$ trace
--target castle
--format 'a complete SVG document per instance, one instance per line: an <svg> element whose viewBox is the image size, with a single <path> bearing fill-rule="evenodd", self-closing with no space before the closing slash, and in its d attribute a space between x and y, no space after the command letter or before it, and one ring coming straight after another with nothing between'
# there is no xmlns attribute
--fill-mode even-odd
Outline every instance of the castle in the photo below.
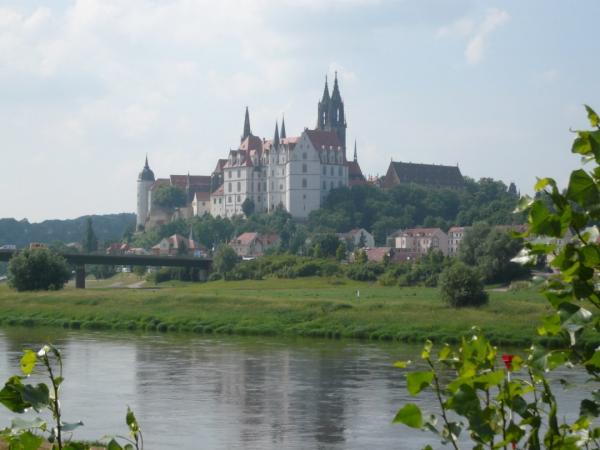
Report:
<svg viewBox="0 0 600 450"><path fill-rule="evenodd" d="M331 96L326 78L322 97L318 104L317 119L315 129L305 128L300 136L288 137L286 133L285 121L282 117L281 128L276 122L273 138L269 140L257 136L252 133L248 108L246 108L242 136L236 149L230 150L227 158L218 160L216 167L210 176L172 175L168 178L155 178L147 159L137 181L137 229L149 229L176 219L209 214L213 216L230 217L243 214L242 205L250 199L256 212L269 212L282 207L297 219L306 219L311 211L318 209L325 198L332 189L366 183L357 159L357 151L355 142L353 160L349 161L346 156L346 122L343 103L336 72ZM185 192L185 206L171 210L159 207L152 202L152 194L163 186L176 186Z"/></svg>

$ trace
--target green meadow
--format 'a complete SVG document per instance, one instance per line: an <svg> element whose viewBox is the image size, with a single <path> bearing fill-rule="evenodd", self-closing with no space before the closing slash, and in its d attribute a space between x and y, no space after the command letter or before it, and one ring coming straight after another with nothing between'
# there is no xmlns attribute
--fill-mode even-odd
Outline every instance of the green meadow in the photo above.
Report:
<svg viewBox="0 0 600 450"><path fill-rule="evenodd" d="M473 326L479 326L496 344L525 345L540 340L535 331L542 317L551 311L540 293L533 290L506 292L491 290L489 305L478 308L452 309L441 302L438 289L419 287L386 287L374 284L344 280L319 278L273 279L257 281L221 281L206 283L172 283L138 289L107 287L115 284L115 280L98 283L88 282L89 289L77 290L69 286L62 291L17 293L4 284L0 285L0 325L39 326L56 326L73 329L158 331L163 332L223 333L233 334L307 336L330 338L350 338L420 342L427 338L437 341L455 342Z"/></svg>

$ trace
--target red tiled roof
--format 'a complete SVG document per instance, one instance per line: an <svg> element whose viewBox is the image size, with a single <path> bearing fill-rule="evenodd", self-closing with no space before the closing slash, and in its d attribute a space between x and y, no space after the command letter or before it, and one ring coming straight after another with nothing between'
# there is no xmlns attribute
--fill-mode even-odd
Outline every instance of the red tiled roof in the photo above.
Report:
<svg viewBox="0 0 600 450"><path fill-rule="evenodd" d="M219 173L223 171L223 168L226 163L227 163L227 159L220 159L217 161L217 165L214 171L214 172Z"/></svg>
<svg viewBox="0 0 600 450"><path fill-rule="evenodd" d="M189 178L190 186L194 187L197 186L203 186L210 185L211 181L211 176L190 175ZM182 188L186 188L188 181L188 175L170 175L170 184Z"/></svg>
<svg viewBox="0 0 600 450"><path fill-rule="evenodd" d="M252 135L250 135L240 143L240 150L251 150L262 151L263 145L263 141L259 137Z"/></svg>
<svg viewBox="0 0 600 450"><path fill-rule="evenodd" d="M471 228L472 227L464 226L453 226L447 231L450 232L463 232Z"/></svg>
<svg viewBox="0 0 600 450"><path fill-rule="evenodd" d="M224 195L224 185L222 185L212 193L211 192L211 196L220 196Z"/></svg>
<svg viewBox="0 0 600 450"><path fill-rule="evenodd" d="M390 255L391 251L391 247L378 247L374 248L368 248L364 250L367 256L368 261L383 262L385 255Z"/></svg>
<svg viewBox="0 0 600 450"><path fill-rule="evenodd" d="M194 195L197 201L208 201L210 197L210 193L205 191L196 191Z"/></svg>
<svg viewBox="0 0 600 450"><path fill-rule="evenodd" d="M435 233L436 231L440 231L444 232L439 228L413 228L411 229L407 229L402 232L405 234L414 235L419 234L423 234L427 235Z"/></svg>
<svg viewBox="0 0 600 450"><path fill-rule="evenodd" d="M238 245L248 245L258 237L258 233L256 232L245 232L240 235L234 239L235 243Z"/></svg>
<svg viewBox="0 0 600 450"><path fill-rule="evenodd" d="M314 130L309 130L307 129L304 131L315 148L319 151L323 149L323 148L328 149L332 147L335 149L342 148L342 145L334 131Z"/></svg>

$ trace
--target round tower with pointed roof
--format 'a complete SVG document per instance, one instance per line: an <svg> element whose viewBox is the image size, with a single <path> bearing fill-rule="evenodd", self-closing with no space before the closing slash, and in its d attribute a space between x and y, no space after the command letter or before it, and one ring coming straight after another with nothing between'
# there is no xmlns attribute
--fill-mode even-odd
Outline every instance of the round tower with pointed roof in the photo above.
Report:
<svg viewBox="0 0 600 450"><path fill-rule="evenodd" d="M143 229L147 220L149 212L149 196L150 190L155 181L155 177L153 171L150 169L147 156L146 157L145 164L138 177L137 184L137 214L136 229Z"/></svg>

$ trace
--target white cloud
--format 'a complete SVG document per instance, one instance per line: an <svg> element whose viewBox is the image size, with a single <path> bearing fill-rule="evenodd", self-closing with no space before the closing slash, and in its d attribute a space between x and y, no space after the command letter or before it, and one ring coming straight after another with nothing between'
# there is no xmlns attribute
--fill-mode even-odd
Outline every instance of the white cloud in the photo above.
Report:
<svg viewBox="0 0 600 450"><path fill-rule="evenodd" d="M485 17L478 23L470 17L464 17L451 24L439 28L436 33L438 38L452 37L467 38L466 47L464 53L467 63L474 66L483 60L489 37L490 34L503 25L510 19L510 15L506 11L496 8L492 8L487 10Z"/></svg>

